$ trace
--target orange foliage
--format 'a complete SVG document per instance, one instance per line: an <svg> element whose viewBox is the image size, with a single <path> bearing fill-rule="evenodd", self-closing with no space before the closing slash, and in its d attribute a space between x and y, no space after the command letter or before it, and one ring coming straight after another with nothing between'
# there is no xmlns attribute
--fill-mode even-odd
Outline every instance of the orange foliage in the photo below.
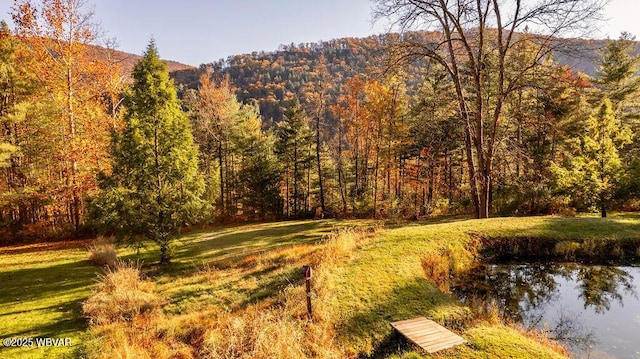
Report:
<svg viewBox="0 0 640 359"><path fill-rule="evenodd" d="M84 10L85 3L81 0L44 0L37 2L30 0L15 1L12 16L16 26L15 32L19 40L26 45L17 60L23 62L31 73L35 74L41 91L34 95L33 103L45 104L46 109L28 114L36 120L26 124L29 131L46 133L47 151L38 153L41 157L38 184L42 192L52 201L46 211L50 214L49 221L72 223L77 230L83 219L83 197L97 188L95 177L98 172L109 170L107 161L110 138L109 133L112 128L117 128L117 107L122 78L119 67L109 59L109 51L93 46L99 32L92 19L92 13Z"/></svg>

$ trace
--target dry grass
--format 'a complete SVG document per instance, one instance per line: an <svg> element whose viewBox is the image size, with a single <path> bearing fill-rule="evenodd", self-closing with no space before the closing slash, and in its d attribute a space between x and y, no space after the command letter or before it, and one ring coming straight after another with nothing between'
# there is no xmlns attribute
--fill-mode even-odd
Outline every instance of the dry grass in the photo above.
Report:
<svg viewBox="0 0 640 359"><path fill-rule="evenodd" d="M524 336L531 339L547 348L551 349L557 353L564 356L570 357L570 353L565 345L549 337L549 332L535 328L525 328L516 325L515 328L517 330Z"/></svg>
<svg viewBox="0 0 640 359"><path fill-rule="evenodd" d="M223 279L226 270L259 271L275 266L298 266L302 263L311 265L314 269L313 288L314 320L307 319L304 286L298 282L290 284L273 299L231 309L210 305L191 312L175 315L166 315L154 309L150 312L143 308L156 308L158 301L152 300L147 307L143 306L136 300L128 301L129 298L147 299L153 292L150 282L140 280L138 268L132 266L120 267L116 270L107 272L94 295L85 304L84 309L92 324L91 334L93 338L85 347L85 354L91 358L210 358L214 359L251 358L263 359L272 358L292 359L315 358L344 358L348 355L337 345L335 327L338 319L328 310L332 292L330 285L319 285L330 282L330 272L338 262L348 259L357 245L374 232L370 229L343 229L330 233L324 240L320 251L316 246L304 245L288 247L247 255L239 259L231 269L231 263L204 263L195 271L198 277L213 283ZM111 312L107 308L121 308Z"/></svg>
<svg viewBox="0 0 640 359"><path fill-rule="evenodd" d="M451 265L449 257L440 253L431 253L424 255L421 259L421 265L426 277L430 280L443 292L449 292L450 288L451 272Z"/></svg>
<svg viewBox="0 0 640 359"><path fill-rule="evenodd" d="M103 266L114 267L118 261L117 250L115 245L107 240L99 238L91 244L87 249L88 253L88 259L95 265L99 266Z"/></svg>
<svg viewBox="0 0 640 359"><path fill-rule="evenodd" d="M94 338L84 341L84 352L88 358L105 359L117 358L136 359L189 359L195 357L193 349L190 345L163 337L163 332L160 325L164 320L164 316L139 317L130 322L119 322L93 327L89 334Z"/></svg>
<svg viewBox="0 0 640 359"><path fill-rule="evenodd" d="M305 333L302 322L293 319L283 308L274 308L267 310L261 310L254 305L244 311L241 316L231 315L220 317L216 326L207 331L203 345L202 357L215 359L240 358L255 358L259 359L276 358L303 358L307 357L304 346Z"/></svg>
<svg viewBox="0 0 640 359"><path fill-rule="evenodd" d="M426 277L436 285L441 292L449 293L452 278L461 273L468 270L478 256L478 250L483 242L477 234L471 231L469 240L463 247L452 247L440 248L435 251L429 252L423 255L420 259L421 266Z"/></svg>
<svg viewBox="0 0 640 359"><path fill-rule="evenodd" d="M87 301L83 303L83 313L89 320L91 324L108 324L121 321L132 321L136 316L156 311L165 301L154 293L154 286L152 282L142 279L138 264L119 262L114 269L107 268L104 275L100 275L100 282Z"/></svg>
<svg viewBox="0 0 640 359"><path fill-rule="evenodd" d="M568 261L574 261L576 258L576 253L581 249L581 244L577 242L573 241L562 241L555 244L554 250L554 254Z"/></svg>
<svg viewBox="0 0 640 359"><path fill-rule="evenodd" d="M259 257L253 257L261 266L300 258L300 254L304 252L305 263L311 265L314 270L312 279L313 319L308 321L305 300L306 294L301 283L294 283L283 290L278 297L277 304L266 308L260 305L252 305L239 312L216 315L216 324L206 331L201 353L203 358L297 358L343 358L348 356L337 343L335 328L338 320L332 312L329 304L332 294L330 283L331 271L338 262L349 258L358 244L375 232L375 229L361 229L345 228L333 232L326 237L321 251L311 252L306 248L281 249Z"/></svg>

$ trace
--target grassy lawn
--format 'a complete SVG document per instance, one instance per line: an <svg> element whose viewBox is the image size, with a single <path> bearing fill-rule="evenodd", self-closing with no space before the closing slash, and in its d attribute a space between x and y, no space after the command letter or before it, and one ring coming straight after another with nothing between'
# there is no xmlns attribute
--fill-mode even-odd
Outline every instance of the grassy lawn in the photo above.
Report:
<svg viewBox="0 0 640 359"><path fill-rule="evenodd" d="M275 293L296 273L294 268L278 265L288 261L292 263L304 258L318 248L320 239L336 227L361 224L365 222L328 221L299 221L230 226L209 230L201 230L186 234L176 243L174 264L166 268L156 266L158 251L153 245L149 244L139 252L124 248L119 251L121 258L143 261L146 274L157 282L159 292L168 297L171 304L165 309L170 312L180 313L205 304L236 306L264 299ZM82 316L81 303L88 297L101 269L91 265L87 259L88 241L66 243L59 245L37 245L0 248L0 310L0 337L42 337L71 338L74 346L82 342L87 323ZM74 355L74 347L12 348L0 347L0 358L37 358L68 357ZM269 268L256 269L267 253L277 253L284 252L282 258L270 259L275 263ZM296 246L296 251L282 250Z"/></svg>
<svg viewBox="0 0 640 359"><path fill-rule="evenodd" d="M72 248L50 249L46 247L35 247L14 250L0 253L0 328L0 337L42 337L71 338L73 345L80 342L85 325L81 312L81 301L87 298L94 282L96 269L86 259L86 250L82 248ZM53 357L59 354L71 354L72 348L4 348L0 349L0 358L32 358Z"/></svg>
<svg viewBox="0 0 640 359"><path fill-rule="evenodd" d="M640 238L640 215L635 214L613 215L606 219L592 217L572 218L537 217L505 218L494 218L486 220L463 220L431 224L414 224L386 230L362 245L350 261L334 270L331 275L336 293L330 305L336 316L340 317L339 340L354 353L365 353L374 357L386 355L385 343L393 342L393 334L389 322L425 316L457 330L468 340L469 345L447 353L453 357L514 357L523 358L554 357L558 354L507 327L481 326L469 329L460 326L470 314L450 296L440 291L426 279L420 261L421 257L430 253L440 253L446 249L450 251L462 250L464 244L469 238L468 232L475 231L490 237L555 238L566 240L605 241L620 241ZM417 353L409 351L409 357L422 357Z"/></svg>
<svg viewBox="0 0 640 359"><path fill-rule="evenodd" d="M353 249L351 256L329 270L331 277L325 285L331 288L331 295L324 299L336 322L337 342L354 354L362 353L377 357L420 358L422 354L405 345L393 334L388 322L420 316L432 318L463 335L470 344L443 353L445 357L471 358L476 357L558 357L557 353L511 328L495 324L467 325L472 314L449 295L438 290L424 275L420 260L424 255L445 249L462 250L470 230L490 236L503 237L556 238L571 240L616 241L640 237L640 214L625 214L603 219L593 217L575 218L534 217L471 220L460 218L441 218L427 222L393 223ZM174 248L174 263L166 268L156 266L158 251L152 244L137 253L130 249L120 249L120 258L144 261L143 272L156 283L158 293L168 299L169 304L162 309L169 315L184 315L211 306L226 308L231 312L249 305L275 303L278 292L299 280L299 267L325 245L319 240L338 227L369 225L374 221L298 221L230 226L195 231L185 234ZM0 337L71 337L74 348L0 348L0 358L43 358L75 356L74 350L86 337L86 322L81 313L81 304L91 292L99 269L87 262L86 241L72 245L29 246L0 248Z"/></svg>

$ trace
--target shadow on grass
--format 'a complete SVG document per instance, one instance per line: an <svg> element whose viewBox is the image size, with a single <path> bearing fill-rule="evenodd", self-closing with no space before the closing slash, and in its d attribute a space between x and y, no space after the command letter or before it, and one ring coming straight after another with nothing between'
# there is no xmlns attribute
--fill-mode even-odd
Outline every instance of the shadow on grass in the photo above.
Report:
<svg viewBox="0 0 640 359"><path fill-rule="evenodd" d="M338 325L338 331L340 339L346 345L361 352L371 352L367 354L361 354L360 358L383 358L411 347L407 339L396 333L390 324L391 322L410 319L423 316L429 318L446 326L450 329L459 329L465 326L471 318L468 312L462 308L454 298L436 289L425 279L417 277L403 286L395 287L392 291L376 298L377 302L369 310L357 312Z"/></svg>
<svg viewBox="0 0 640 359"><path fill-rule="evenodd" d="M45 251L61 250L79 248L85 248L90 245L93 240L89 239L71 239L71 240L51 242L45 242L29 244L20 244L16 245L0 246L0 255L15 254L22 254L33 253Z"/></svg>
<svg viewBox="0 0 640 359"><path fill-rule="evenodd" d="M237 226L226 226L222 228L198 231L190 233L176 241L173 256L173 264L166 266L157 266L159 253L156 246L152 243L146 243L146 249L138 254L131 254L121 257L125 260L141 261L146 265L145 274L152 276L184 276L199 270L203 263L222 268L236 267L243 258L252 255L260 255L276 249L292 246L318 243L325 236L337 228L347 226L349 223L332 220L310 221L278 222Z"/></svg>
<svg viewBox="0 0 640 359"><path fill-rule="evenodd" d="M95 282L96 274L100 272L99 268L91 265L88 261L84 260L79 261L34 268L24 268L0 272L0 305L11 303L26 301L34 301L46 299L57 296L59 294L82 289L91 285Z"/></svg>
<svg viewBox="0 0 640 359"><path fill-rule="evenodd" d="M338 223L334 221L307 221L303 222L278 222L254 226L225 229L220 233L203 233L199 235L190 234L184 241L190 245L184 245L176 251L176 257L195 257L210 254L215 251L217 255L246 254L244 250L248 246L259 246L260 250L268 250L272 248L289 244L304 244L317 242L326 234L330 233Z"/></svg>
<svg viewBox="0 0 640 359"><path fill-rule="evenodd" d="M251 304L255 304L268 298L274 297L276 296L289 285L296 283L299 285L303 285L304 281L301 279L300 268L297 267L291 268L280 274L275 276L271 276L271 272L263 271L258 276L270 276L268 279L265 283L250 293L249 297L242 303L242 306L247 306Z"/></svg>
<svg viewBox="0 0 640 359"><path fill-rule="evenodd" d="M48 307L39 308L33 311L40 312L40 311L49 312L59 312L60 318L56 320L45 324L39 323L31 327L26 327L7 334L7 336L14 337L31 337L35 336L42 337L54 337L59 338L77 334L80 331L85 329L87 323L82 314L81 301L75 300L71 300L55 304ZM0 317L3 321L5 316L9 317L14 313L3 313Z"/></svg>
<svg viewBox="0 0 640 359"><path fill-rule="evenodd" d="M1 327L5 333L0 334L9 337L63 337L74 336L86 329L86 322L83 317L81 305L90 293L90 289L95 282L96 274L100 269L91 265L85 260L34 268L30 267L0 272L0 308L4 308L0 314Z"/></svg>
<svg viewBox="0 0 640 359"><path fill-rule="evenodd" d="M418 220L389 220L385 221L385 227L390 229L406 227L422 226L436 224L441 224L458 222L473 219L473 216L469 215L437 215L439 216L428 217Z"/></svg>

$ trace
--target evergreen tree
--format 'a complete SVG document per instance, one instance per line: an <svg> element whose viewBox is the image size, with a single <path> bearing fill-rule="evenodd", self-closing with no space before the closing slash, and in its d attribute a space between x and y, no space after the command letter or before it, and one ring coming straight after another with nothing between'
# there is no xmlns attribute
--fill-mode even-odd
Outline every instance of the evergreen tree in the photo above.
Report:
<svg viewBox="0 0 640 359"><path fill-rule="evenodd" d="M605 98L600 105L592 114L587 121L584 136L580 139L575 139L573 150L568 156L563 167L554 165L552 169L556 176L556 181L559 188L573 195L574 199L580 199L587 205L596 206L600 209L602 217L607 217L606 208L611 198L613 189L621 174L621 163L619 153L619 149L630 142L631 135L629 130L616 119L610 99Z"/></svg>
<svg viewBox="0 0 640 359"><path fill-rule="evenodd" d="M622 111L631 104L626 102L636 96L640 86L640 79L636 75L640 67L640 56L633 55L635 44L634 37L628 33L623 32L618 40L609 42L603 50L602 58L599 64L600 66L595 83L599 87L601 96L610 98L615 112Z"/></svg>
<svg viewBox="0 0 640 359"><path fill-rule="evenodd" d="M283 121L278 124L277 133L278 141L277 146L277 150L285 169L285 191L286 195L285 204L285 212L287 216L300 216L304 210L303 206L309 194L304 192L304 188L308 183L308 178L305 178L305 172L312 166L313 156L311 152L313 137L313 133L309 127L307 117L298 100L296 99L291 104L285 116Z"/></svg>
<svg viewBox="0 0 640 359"><path fill-rule="evenodd" d="M202 213L203 203L201 197L204 186L203 181L198 173L197 149L194 145L189 123L177 98L175 87L170 80L166 65L160 59L153 39L142 57L136 64L133 71L133 86L127 97L127 108L124 116L125 128L122 134L114 135L113 150L113 174L102 181L103 193L94 203L94 213L102 225L112 232L129 237L141 235L155 242L160 248L160 264L169 263L171 256L171 243L176 231L184 225L195 222Z"/></svg>
<svg viewBox="0 0 640 359"><path fill-rule="evenodd" d="M266 219L280 215L282 207L282 199L280 195L281 169L274 152L275 138L270 132L262 132L262 121L259 115L257 105L246 104L242 107L239 118L243 121L239 124L239 130L238 146L243 160L239 175L241 184L242 204L243 215L249 218L258 219Z"/></svg>
<svg viewBox="0 0 640 359"><path fill-rule="evenodd" d="M636 45L635 38L628 33L623 32L618 40L608 42L602 53L602 58L599 65L598 77L594 81L598 90L596 98L608 97L611 101L615 115L623 125L628 126L633 133L638 133L640 129L640 103L638 102L640 93L640 77L636 75L640 69L640 55L633 55ZM625 152L621 154L621 163L623 167L623 174L617 189L616 198L625 200L640 195L640 142L634 138L632 143L627 146Z"/></svg>

